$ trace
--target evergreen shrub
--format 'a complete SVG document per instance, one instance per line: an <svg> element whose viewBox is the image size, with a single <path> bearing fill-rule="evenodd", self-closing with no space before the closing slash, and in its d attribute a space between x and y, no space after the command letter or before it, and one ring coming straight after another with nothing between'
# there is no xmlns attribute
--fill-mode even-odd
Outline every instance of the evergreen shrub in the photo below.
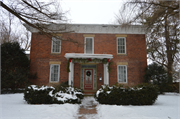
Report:
<svg viewBox="0 0 180 119"><path fill-rule="evenodd" d="M175 82L169 85L169 90L166 92L175 92L179 93L179 82Z"/></svg>
<svg viewBox="0 0 180 119"><path fill-rule="evenodd" d="M159 88L159 90L161 94L165 92L169 92L170 89L171 91L170 83L168 81L168 76L166 71L164 67L157 64L158 63L153 63L149 65L148 65L145 71L144 80L146 83L151 83L158 86Z"/></svg>
<svg viewBox="0 0 180 119"><path fill-rule="evenodd" d="M1 93L13 93L22 92L22 89L25 89L26 85L28 85L31 83L28 79L28 78L35 79L37 78L37 75L35 74L29 73L30 65L30 61L27 57L25 53L25 50L21 48L18 42L12 42L14 43L6 42L1 45L1 62L2 60L1 67Z"/></svg>
<svg viewBox="0 0 180 119"><path fill-rule="evenodd" d="M77 104L81 103L81 99L84 97L81 89L79 89L71 87L63 87L63 86L58 90L51 86L52 87L46 86L42 86L40 87L36 85L31 85L27 87L26 88L24 92L24 98L27 102L29 104L59 104L70 103L74 104L77 103Z"/></svg>
<svg viewBox="0 0 180 119"><path fill-rule="evenodd" d="M134 87L127 87L125 88L121 85L114 85L111 87L110 87L106 85L102 85L102 87L96 92L94 96L97 101L102 104L119 105L152 105L156 100L158 96L158 87L154 85L150 84L142 84Z"/></svg>
<svg viewBox="0 0 180 119"><path fill-rule="evenodd" d="M1 90L5 92L5 91L10 92L8 91L14 92L19 88L25 88L25 87L28 82L29 69L30 61L27 57L25 53L25 50L21 48L17 41L12 43L8 42L1 44L1 62L2 60L1 67Z"/></svg>

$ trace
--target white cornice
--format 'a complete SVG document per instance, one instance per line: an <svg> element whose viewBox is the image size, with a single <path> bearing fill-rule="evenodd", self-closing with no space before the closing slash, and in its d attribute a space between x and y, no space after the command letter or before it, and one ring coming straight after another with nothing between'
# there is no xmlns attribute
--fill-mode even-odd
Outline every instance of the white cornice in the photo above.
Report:
<svg viewBox="0 0 180 119"><path fill-rule="evenodd" d="M110 34L145 34L145 31L144 26L140 25L130 25L124 26L118 25L102 24L56 24L54 25L49 25L49 28L55 30L57 30L56 32L59 33L67 32L69 31L73 31L75 33L90 33L97 34L95 33ZM38 32L38 30L29 26L26 24L23 25L31 32ZM62 28L63 28L66 27L66 30L64 31L58 31L57 29Z"/></svg>
<svg viewBox="0 0 180 119"><path fill-rule="evenodd" d="M95 59L95 58L100 59L105 59L103 58L112 59L113 57L113 55L111 54L90 54L76 53L66 53L64 57L68 59L71 58L80 58L84 59L88 58Z"/></svg>

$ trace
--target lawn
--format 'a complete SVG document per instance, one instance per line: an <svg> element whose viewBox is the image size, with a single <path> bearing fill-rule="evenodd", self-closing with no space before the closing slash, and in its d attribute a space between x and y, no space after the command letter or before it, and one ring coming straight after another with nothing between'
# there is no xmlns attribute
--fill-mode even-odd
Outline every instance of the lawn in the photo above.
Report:
<svg viewBox="0 0 180 119"><path fill-rule="evenodd" d="M111 119L109 118L116 119L180 119L180 95L175 93L167 93L164 95L159 95L158 98L154 104L150 106L126 106L108 105L101 105L97 106L97 108L98 114L101 119Z"/></svg>
<svg viewBox="0 0 180 119"><path fill-rule="evenodd" d="M175 93L167 93L164 95L159 95L157 100L154 105L148 106L130 106L132 105L126 106L108 105L104 105L98 104L96 108L98 113L97 115L93 115L94 118L103 119L180 119L180 114L177 112L180 112L180 104L179 99L180 101L180 95ZM77 104L64 104L60 105L56 104L42 105L33 105L27 104L23 98L23 94L2 94L4 95L0 95L0 119L77 119L77 115L79 107L79 105ZM88 101L92 99L94 102L94 98L90 97L89 97ZM92 117L89 114L88 118Z"/></svg>

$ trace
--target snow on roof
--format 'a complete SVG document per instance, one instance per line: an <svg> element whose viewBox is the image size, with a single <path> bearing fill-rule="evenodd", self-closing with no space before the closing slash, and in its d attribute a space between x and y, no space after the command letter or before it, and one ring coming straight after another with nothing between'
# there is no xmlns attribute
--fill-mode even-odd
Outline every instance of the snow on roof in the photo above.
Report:
<svg viewBox="0 0 180 119"><path fill-rule="evenodd" d="M90 54L76 53L66 53L65 56L67 59L72 58L88 58L95 59L93 58L102 59L107 58L108 59L112 59L113 57L113 55L111 54Z"/></svg>
<svg viewBox="0 0 180 119"><path fill-rule="evenodd" d="M143 25L125 25L127 26L108 24L50 24L52 25L47 25L48 28L55 30L57 30L56 32L60 33L71 31L72 33L72 31L76 33L98 33L115 34L145 34L145 29ZM38 32L38 30L34 28L29 26L26 24L23 25L31 32ZM66 29L65 31L61 31L62 29Z"/></svg>

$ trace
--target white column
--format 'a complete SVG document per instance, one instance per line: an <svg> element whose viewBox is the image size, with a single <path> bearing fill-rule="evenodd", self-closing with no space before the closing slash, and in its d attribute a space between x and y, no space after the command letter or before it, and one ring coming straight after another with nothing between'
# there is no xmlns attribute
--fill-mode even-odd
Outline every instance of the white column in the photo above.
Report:
<svg viewBox="0 0 180 119"><path fill-rule="evenodd" d="M108 67L109 63L107 63L106 66L107 79L107 85L109 85L109 74Z"/></svg>
<svg viewBox="0 0 180 119"><path fill-rule="evenodd" d="M69 77L68 82L69 86L73 85L71 84L71 80L72 76L71 78L72 74L72 61L71 61L69 66L70 72L69 71L69 75L68 79Z"/></svg>
<svg viewBox="0 0 180 119"><path fill-rule="evenodd" d="M72 67L71 72L71 79L72 83L71 81L72 84L70 85L74 86L74 63L72 61L72 65L71 69Z"/></svg>
<svg viewBox="0 0 180 119"><path fill-rule="evenodd" d="M104 64L104 84L109 85L109 76L108 67L108 63L106 64Z"/></svg>

